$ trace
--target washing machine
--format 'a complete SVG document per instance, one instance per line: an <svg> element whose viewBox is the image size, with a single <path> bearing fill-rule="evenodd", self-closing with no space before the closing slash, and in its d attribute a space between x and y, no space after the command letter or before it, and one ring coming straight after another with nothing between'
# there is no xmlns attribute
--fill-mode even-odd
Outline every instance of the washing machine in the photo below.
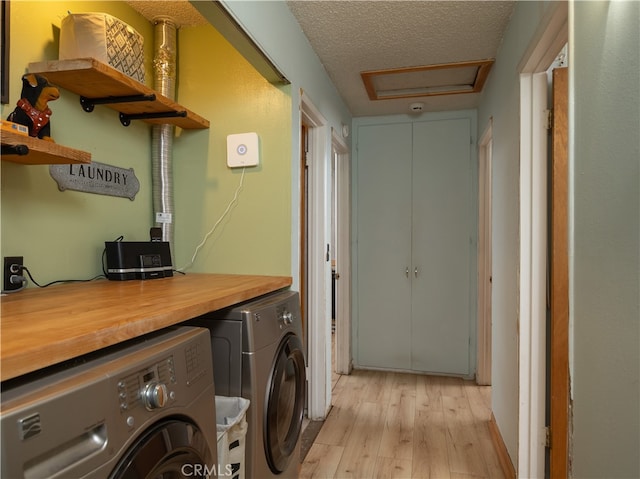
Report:
<svg viewBox="0 0 640 479"><path fill-rule="evenodd" d="M300 437L306 399L306 376L299 294L294 291L282 291L267 295L231 308L207 314L189 323L210 329L213 357L215 386L217 395L238 396L249 399L250 405L247 414L248 429L245 444L245 470L247 479L297 478L300 464Z"/></svg>
<svg viewBox="0 0 640 479"><path fill-rule="evenodd" d="M174 327L127 342L2 384L1 413L1 477L14 479L71 478L109 479L206 477L215 476L217 465L217 442L215 412L215 391L212 379L211 345L209 332L203 328Z"/></svg>

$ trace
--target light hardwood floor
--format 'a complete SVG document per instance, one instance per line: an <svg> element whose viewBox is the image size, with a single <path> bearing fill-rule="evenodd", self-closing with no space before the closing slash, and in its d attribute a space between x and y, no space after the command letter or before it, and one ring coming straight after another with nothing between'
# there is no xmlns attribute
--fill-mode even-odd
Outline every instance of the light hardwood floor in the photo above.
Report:
<svg viewBox="0 0 640 479"><path fill-rule="evenodd" d="M490 408L490 387L477 386L474 382L452 378L374 371L355 370L350 376L336 376L331 410L303 463L300 472L300 479L315 478L393 479L397 478L438 479L504 478L489 432Z"/></svg>

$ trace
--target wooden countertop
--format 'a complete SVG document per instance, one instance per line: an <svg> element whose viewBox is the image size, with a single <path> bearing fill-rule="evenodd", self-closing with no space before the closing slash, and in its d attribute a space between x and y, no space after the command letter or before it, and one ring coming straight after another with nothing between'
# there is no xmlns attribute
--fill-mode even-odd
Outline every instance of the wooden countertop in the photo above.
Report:
<svg viewBox="0 0 640 479"><path fill-rule="evenodd" d="M43 289L31 289L3 296L0 301L1 338L0 343L0 380L4 381L117 343L185 321L202 314L219 309L290 286L292 281L290 277L207 274L186 274L163 279L120 281L99 280L92 282L56 285Z"/></svg>

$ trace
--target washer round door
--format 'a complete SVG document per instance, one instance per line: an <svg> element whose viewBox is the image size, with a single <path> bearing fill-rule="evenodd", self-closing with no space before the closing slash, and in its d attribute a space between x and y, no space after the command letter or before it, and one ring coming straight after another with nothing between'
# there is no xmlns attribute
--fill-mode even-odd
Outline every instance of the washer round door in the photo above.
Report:
<svg viewBox="0 0 640 479"><path fill-rule="evenodd" d="M305 390L306 382L305 363L302 343L296 335L290 334L283 338L279 346L270 375L264 428L264 442L267 461L272 471L277 474L285 471L294 455L301 430L305 403Z"/></svg>
<svg viewBox="0 0 640 479"><path fill-rule="evenodd" d="M145 431L129 449L111 474L109 479L161 479L204 478L209 476L215 466L210 449L202 432L195 424L187 420L179 419L171 419L157 423Z"/></svg>

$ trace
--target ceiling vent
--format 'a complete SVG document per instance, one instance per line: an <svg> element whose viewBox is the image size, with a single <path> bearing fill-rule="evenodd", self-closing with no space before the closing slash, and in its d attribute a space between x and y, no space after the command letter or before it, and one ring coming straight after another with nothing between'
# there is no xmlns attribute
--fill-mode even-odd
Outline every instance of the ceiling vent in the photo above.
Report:
<svg viewBox="0 0 640 479"><path fill-rule="evenodd" d="M470 93L476 93L481 91L494 61L492 58L488 60L473 61L431 65L361 72L361 76L370 100L394 99Z"/></svg>

